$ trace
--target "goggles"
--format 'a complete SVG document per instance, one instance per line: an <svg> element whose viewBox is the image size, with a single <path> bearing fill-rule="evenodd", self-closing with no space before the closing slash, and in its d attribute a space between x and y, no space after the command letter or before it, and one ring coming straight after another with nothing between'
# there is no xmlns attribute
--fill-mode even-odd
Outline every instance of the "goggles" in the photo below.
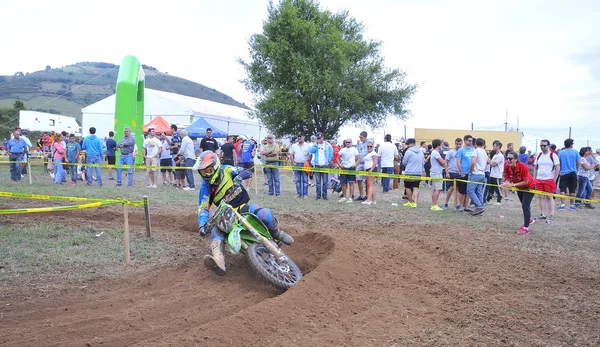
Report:
<svg viewBox="0 0 600 347"><path fill-rule="evenodd" d="M208 167L204 169L201 169L200 172L201 176L206 177L210 177L214 174L215 170L214 167Z"/></svg>

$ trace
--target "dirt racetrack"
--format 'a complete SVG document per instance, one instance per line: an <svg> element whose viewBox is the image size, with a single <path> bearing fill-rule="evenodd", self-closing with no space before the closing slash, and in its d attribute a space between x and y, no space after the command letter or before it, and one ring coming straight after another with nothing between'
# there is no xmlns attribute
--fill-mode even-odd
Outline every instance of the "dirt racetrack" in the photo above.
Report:
<svg viewBox="0 0 600 347"><path fill-rule="evenodd" d="M376 230L360 216L349 215L334 221L327 215L287 215L280 216L286 230L296 238L296 244L285 249L306 274L301 283L284 293L265 284L252 273L242 257L227 255L228 274L218 278L205 269L201 259L208 241L197 236L193 223L178 235L201 248L198 255L177 266L159 266L144 274L123 279L96 281L69 286L58 292L40 295L38 290L16 286L1 294L0 319L0 346L396 346L413 345L436 346L567 346L600 344L599 266L559 255L530 251L521 245L528 240L512 233L476 232L451 225L442 229L417 220L411 225L380 221ZM169 233L170 216L153 216L156 232ZM106 221L106 211L95 215L93 211L79 222ZM78 217L65 211L51 216L56 219ZM141 214L132 214L133 225L142 223Z"/></svg>

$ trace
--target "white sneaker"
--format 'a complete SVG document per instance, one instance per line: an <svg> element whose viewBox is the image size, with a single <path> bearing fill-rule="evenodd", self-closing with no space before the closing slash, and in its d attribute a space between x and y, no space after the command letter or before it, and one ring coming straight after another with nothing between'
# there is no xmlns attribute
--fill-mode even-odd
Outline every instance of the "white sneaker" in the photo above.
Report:
<svg viewBox="0 0 600 347"><path fill-rule="evenodd" d="M353 203L353 199L351 198L347 198L346 203Z"/></svg>
<svg viewBox="0 0 600 347"><path fill-rule="evenodd" d="M372 204L372 202L368 200L364 201L360 204L368 205Z"/></svg>
<svg viewBox="0 0 600 347"><path fill-rule="evenodd" d="M157 188L157 186L156 185L152 185L149 187L153 188Z"/></svg>
<svg viewBox="0 0 600 347"><path fill-rule="evenodd" d="M339 199L338 202L345 202L348 200L344 197L343 197Z"/></svg>
<svg viewBox="0 0 600 347"><path fill-rule="evenodd" d="M186 186L186 187L183 188L183 190L190 191L194 191L195 189L196 188L191 188Z"/></svg>
<svg viewBox="0 0 600 347"><path fill-rule="evenodd" d="M495 204L494 202L494 206L498 206L502 205L500 202L496 202Z"/></svg>

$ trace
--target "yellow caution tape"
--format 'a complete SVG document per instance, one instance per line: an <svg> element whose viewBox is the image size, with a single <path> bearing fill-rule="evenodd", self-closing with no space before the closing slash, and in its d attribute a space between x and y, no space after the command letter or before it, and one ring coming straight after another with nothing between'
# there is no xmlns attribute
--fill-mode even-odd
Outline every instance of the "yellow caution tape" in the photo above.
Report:
<svg viewBox="0 0 600 347"><path fill-rule="evenodd" d="M108 204L118 204L116 203L126 204L134 206L141 206L145 203L142 201L130 201L122 198L112 199L87 198L83 197L74 197L54 196L48 195L30 194L10 192L0 192L0 197L25 198L43 200L71 201L81 201L96 202Z"/></svg>
<svg viewBox="0 0 600 347"><path fill-rule="evenodd" d="M105 202L95 202L79 205L67 206L49 207L35 208L13 209L0 209L0 215L5 214L17 214L32 213L51 212L73 210L84 209L119 203L119 201L115 202L109 202L103 201Z"/></svg>

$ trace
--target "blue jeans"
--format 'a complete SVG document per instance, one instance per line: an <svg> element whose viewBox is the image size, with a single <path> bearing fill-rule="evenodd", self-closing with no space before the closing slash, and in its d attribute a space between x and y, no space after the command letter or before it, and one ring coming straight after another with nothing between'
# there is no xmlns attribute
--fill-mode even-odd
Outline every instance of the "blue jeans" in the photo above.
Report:
<svg viewBox="0 0 600 347"><path fill-rule="evenodd" d="M315 172L314 175L316 182L316 196L319 197L327 198L328 181L329 173ZM322 168L326 168L324 167L319 167Z"/></svg>
<svg viewBox="0 0 600 347"><path fill-rule="evenodd" d="M297 194L300 196L307 196L308 194L308 174L303 170L294 170L294 174ZM302 163L295 163L295 167L303 168L304 164Z"/></svg>
<svg viewBox="0 0 600 347"><path fill-rule="evenodd" d="M23 155L21 154L12 154L12 152L9 156L10 165L9 163L10 168L11 180L18 181L22 180L21 179L21 162L23 159Z"/></svg>
<svg viewBox="0 0 600 347"><path fill-rule="evenodd" d="M63 162L62 159L54 159L54 183L57 184L61 184L64 177L66 180L66 173L63 166Z"/></svg>
<svg viewBox="0 0 600 347"><path fill-rule="evenodd" d="M279 170L276 168L265 168L265 172L267 177L268 187L268 194L271 195L275 194L275 195L279 196L280 194L280 183ZM269 162L266 164L270 165L277 166L279 162Z"/></svg>
<svg viewBox="0 0 600 347"><path fill-rule="evenodd" d="M381 180L382 184L383 192L388 192L390 189L390 184L391 178L387 177L382 177ZM387 174L393 174L393 167L386 167L382 168L382 173Z"/></svg>
<svg viewBox="0 0 600 347"><path fill-rule="evenodd" d="M184 170L188 185L189 188L195 188L195 185L193 173L192 169L188 169ZM188 158L186 159L185 160L185 166L190 168L194 166L195 162L195 159Z"/></svg>
<svg viewBox="0 0 600 347"><path fill-rule="evenodd" d="M92 177L92 166L89 166L89 164L100 164L102 158L98 155L86 155L86 164L87 178L87 182L88 186L93 184ZM102 186L101 167L97 166L95 166L96 171L96 175L97 181L99 186Z"/></svg>
<svg viewBox="0 0 600 347"><path fill-rule="evenodd" d="M75 163L70 163L69 165L70 171L71 181L76 183L77 181L77 164Z"/></svg>
<svg viewBox="0 0 600 347"><path fill-rule="evenodd" d="M123 168L120 166L125 165L129 165L133 166L135 160L133 154L125 154L127 155L122 155L119 157L118 164L119 165L116 169L116 180L118 185L122 185L122 172ZM128 168L128 186L132 186L133 184L134 169L132 168Z"/></svg>
<svg viewBox="0 0 600 347"><path fill-rule="evenodd" d="M470 174L468 180L470 181L467 185L467 194L471 199L476 208L483 208L484 200L483 201L484 183L486 182L485 175L477 174ZM472 182L478 182L482 184L470 183Z"/></svg>
<svg viewBox="0 0 600 347"><path fill-rule="evenodd" d="M590 199L593 188L590 181L588 177L582 176L578 176L578 191L576 197L582 199Z"/></svg>

